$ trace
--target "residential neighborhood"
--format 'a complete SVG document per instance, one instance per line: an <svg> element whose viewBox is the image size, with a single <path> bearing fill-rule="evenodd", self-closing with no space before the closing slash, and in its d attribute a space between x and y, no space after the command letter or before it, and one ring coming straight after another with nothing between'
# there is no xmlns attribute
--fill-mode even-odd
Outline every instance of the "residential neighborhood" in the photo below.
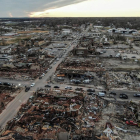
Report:
<svg viewBox="0 0 140 140"><path fill-rule="evenodd" d="M103 18L10 18L0 18L0 140L140 140L140 29L139 22L134 23L134 19L129 18L125 19ZM136 18L138 22L140 19ZM123 24L121 26L119 22Z"/></svg>

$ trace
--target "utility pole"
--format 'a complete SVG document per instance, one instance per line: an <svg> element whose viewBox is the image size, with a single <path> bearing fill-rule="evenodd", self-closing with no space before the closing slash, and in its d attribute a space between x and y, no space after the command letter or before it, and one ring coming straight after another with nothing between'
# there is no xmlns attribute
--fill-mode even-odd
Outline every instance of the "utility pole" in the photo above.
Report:
<svg viewBox="0 0 140 140"><path fill-rule="evenodd" d="M109 87L108 82L109 76L107 71L105 76L106 80L106 82L105 80L106 86L106 90L109 91Z"/></svg>

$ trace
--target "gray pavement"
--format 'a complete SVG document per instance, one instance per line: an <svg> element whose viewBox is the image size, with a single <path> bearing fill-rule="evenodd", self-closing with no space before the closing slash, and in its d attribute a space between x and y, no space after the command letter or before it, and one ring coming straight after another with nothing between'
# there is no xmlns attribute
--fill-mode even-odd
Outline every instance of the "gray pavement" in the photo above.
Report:
<svg viewBox="0 0 140 140"><path fill-rule="evenodd" d="M0 78L0 82L4 82L13 83L11 84L20 85L18 84L25 86L27 86L31 84L33 82L29 80L25 81L19 80L13 80L15 79L11 80L11 79Z"/></svg>
<svg viewBox="0 0 140 140"><path fill-rule="evenodd" d="M136 101L136 102L140 101L140 97L135 97L132 95L139 92L127 90L112 90L110 91L108 91L106 95L106 97L108 97L110 92L112 91L113 92L117 93L116 94L116 96L111 96L114 97L118 100L123 101L123 100L128 101ZM66 89L64 88L68 86L72 87L73 91L75 91L75 89L79 87L79 86L74 85L73 87L73 85L61 84L48 84L51 85L52 90L55 85L56 85L60 87L60 89ZM124 93L128 95L128 99L120 99L119 96L121 93ZM87 85L86 87L84 86L82 87L81 85L80 87L84 88L82 89L86 91L87 91L87 88L88 90L91 86L88 87ZM96 95L99 91L100 91L102 90L96 89L95 90Z"/></svg>

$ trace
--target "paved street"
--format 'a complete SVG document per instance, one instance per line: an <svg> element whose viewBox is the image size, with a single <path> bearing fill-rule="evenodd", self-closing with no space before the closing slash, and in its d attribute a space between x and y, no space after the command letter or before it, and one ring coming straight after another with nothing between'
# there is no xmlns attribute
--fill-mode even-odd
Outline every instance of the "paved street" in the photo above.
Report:
<svg viewBox="0 0 140 140"><path fill-rule="evenodd" d="M14 80L15 79L12 80L8 79L0 78L0 82L6 82L11 83L17 85L22 84L20 85L26 86L30 85L32 82L33 81L29 81L28 79L28 81Z"/></svg>
<svg viewBox="0 0 140 140"><path fill-rule="evenodd" d="M135 97L132 95L139 92L130 91L126 90L111 90L116 93L116 96L113 97L116 97L117 100L132 101L130 100L135 101L140 101L140 97ZM75 89L79 86L75 86L63 84L48 84L51 85L52 90L55 85L56 85L60 87L60 89L65 89L65 87L69 86L73 88L71 89L75 91ZM128 95L128 99L120 99L119 96L120 93L124 93ZM88 91L86 90L90 88L86 85L86 88L85 86L81 88L83 88L83 90ZM99 91L100 91L102 90L96 89L95 90L96 95ZM108 91L110 92L107 92L106 97L110 95L108 94L112 91Z"/></svg>
<svg viewBox="0 0 140 140"><path fill-rule="evenodd" d="M27 82L23 81L25 82L20 81L12 80L14 81L10 80L9 79L8 82L18 84L18 82L22 83L20 84L28 85L28 86L32 83L34 82L35 84L35 86L30 89L29 92L26 92L23 90L18 94L14 100L7 105L5 110L0 114L0 126L3 127L7 124L6 123L14 117L18 111L21 105L21 104L26 103L26 102L33 93L34 90L35 92L38 87L44 87L45 83L46 85L46 80L48 80L51 75L54 74L57 67L64 59L66 57L67 53L73 49L74 45L71 44L73 43L70 43L68 48L64 55L59 60L59 61L55 62L57 63L51 65L52 67L42 79L37 79L34 81L29 81ZM1 81L6 82L7 80L5 79L1 79ZM73 40L74 41L77 39Z"/></svg>

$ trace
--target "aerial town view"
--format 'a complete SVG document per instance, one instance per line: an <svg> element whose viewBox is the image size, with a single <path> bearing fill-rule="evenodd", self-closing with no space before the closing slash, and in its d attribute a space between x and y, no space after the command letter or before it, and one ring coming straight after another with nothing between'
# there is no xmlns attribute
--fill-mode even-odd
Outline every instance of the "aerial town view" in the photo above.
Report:
<svg viewBox="0 0 140 140"><path fill-rule="evenodd" d="M122 2L119 0L64 0L29 0L20 1L16 0L1 0L0 17L0 140L140 140L140 17L139 0L134 0L130 2L125 0ZM125 8L123 4L128 3Z"/></svg>

